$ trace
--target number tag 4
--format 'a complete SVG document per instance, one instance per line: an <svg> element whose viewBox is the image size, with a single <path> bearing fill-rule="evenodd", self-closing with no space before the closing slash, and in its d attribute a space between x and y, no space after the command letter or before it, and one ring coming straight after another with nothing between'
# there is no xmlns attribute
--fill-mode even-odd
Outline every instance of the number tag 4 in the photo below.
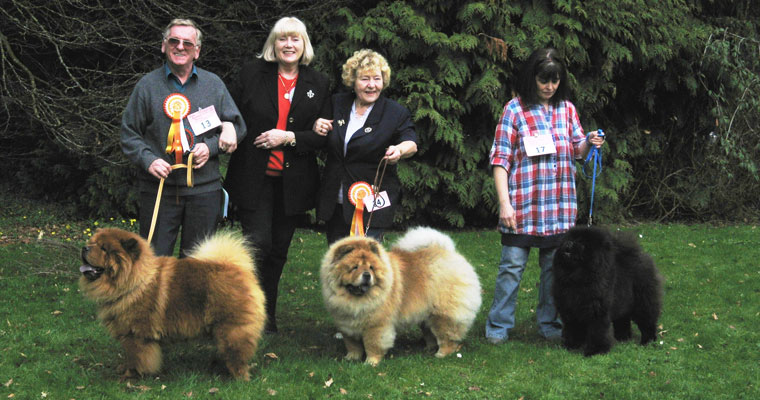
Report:
<svg viewBox="0 0 760 400"><path fill-rule="evenodd" d="M548 135L528 136L524 137L523 140L527 156L531 157L549 154L556 154L556 149L552 135Z"/></svg>
<svg viewBox="0 0 760 400"><path fill-rule="evenodd" d="M363 202L367 210L371 212L385 208L391 205L388 195L386 191L383 191L376 195L376 196L371 194L364 197Z"/></svg>
<svg viewBox="0 0 760 400"><path fill-rule="evenodd" d="M195 135L197 136L221 125L221 122L215 110L214 105L211 105L187 116L187 118Z"/></svg>

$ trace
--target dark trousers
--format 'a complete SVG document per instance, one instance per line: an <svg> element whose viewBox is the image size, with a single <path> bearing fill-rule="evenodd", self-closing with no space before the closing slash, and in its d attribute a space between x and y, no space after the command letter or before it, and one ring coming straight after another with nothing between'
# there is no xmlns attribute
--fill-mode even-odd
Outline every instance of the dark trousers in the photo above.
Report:
<svg viewBox="0 0 760 400"><path fill-rule="evenodd" d="M326 234L328 246L342 238L349 236L350 232L351 224L346 222L343 213L343 204L336 204L336 206L332 216L327 222L327 232ZM366 236L371 237L382 243L385 229L383 228L371 228L366 232ZM363 215L365 227L369 217L369 213L365 209Z"/></svg>
<svg viewBox="0 0 760 400"><path fill-rule="evenodd" d="M283 204L283 194L282 177L266 177L265 182L259 189L260 197L258 207L254 210L247 209L239 203L236 215L241 224L243 233L255 248L256 267L266 298L266 308L268 320L268 329L276 331L276 320L275 316L279 281L287 258L289 246L299 219L299 215L291 216L285 215Z"/></svg>
<svg viewBox="0 0 760 400"><path fill-rule="evenodd" d="M180 251L179 256L184 258L196 244L214 232L220 217L221 207L221 189L209 192L187 196L162 195L160 206L151 244L157 256L173 256L176 241L181 227ZM140 235L147 239L149 232L157 193L141 192L139 217Z"/></svg>

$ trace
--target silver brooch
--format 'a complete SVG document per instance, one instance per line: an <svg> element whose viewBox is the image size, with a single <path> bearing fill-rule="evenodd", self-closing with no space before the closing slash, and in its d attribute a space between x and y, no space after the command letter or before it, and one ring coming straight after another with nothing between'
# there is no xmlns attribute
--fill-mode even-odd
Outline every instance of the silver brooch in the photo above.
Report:
<svg viewBox="0 0 760 400"><path fill-rule="evenodd" d="M346 122L342 119L340 120L338 120L338 125L342 127L345 123Z"/></svg>
<svg viewBox="0 0 760 400"><path fill-rule="evenodd" d="M372 128L370 127L366 127L368 128L365 128L364 132L366 133L370 133L372 130Z"/></svg>
<svg viewBox="0 0 760 400"><path fill-rule="evenodd" d="M307 96L310 98L313 98L315 94L312 90L310 90L307 92Z"/></svg>

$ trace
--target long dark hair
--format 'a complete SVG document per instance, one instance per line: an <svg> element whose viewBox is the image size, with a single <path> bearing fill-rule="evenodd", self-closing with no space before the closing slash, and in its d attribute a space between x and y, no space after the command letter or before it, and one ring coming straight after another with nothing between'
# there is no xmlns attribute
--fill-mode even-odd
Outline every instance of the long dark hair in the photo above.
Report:
<svg viewBox="0 0 760 400"><path fill-rule="evenodd" d="M567 79L567 70L564 64L560 59L557 50L550 48L543 48L534 51L523 64L518 76L518 80L516 90L525 105L539 104L539 100L536 82L536 76L540 79L547 80L559 79L559 85L555 93L549 101L552 105L556 106L560 102L569 98L569 85Z"/></svg>

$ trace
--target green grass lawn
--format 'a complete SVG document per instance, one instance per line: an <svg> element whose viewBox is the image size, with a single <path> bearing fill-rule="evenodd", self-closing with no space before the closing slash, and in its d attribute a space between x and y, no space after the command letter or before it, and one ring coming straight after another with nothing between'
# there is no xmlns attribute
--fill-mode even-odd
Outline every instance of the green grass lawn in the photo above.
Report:
<svg viewBox="0 0 760 400"><path fill-rule="evenodd" d="M635 341L615 345L609 354L587 358L541 339L536 332L534 308L536 304L538 271L535 250L524 277L518 301L517 326L507 343L494 347L483 339L485 316L490 306L500 250L499 237L495 231L448 232L479 273L483 290L483 305L474 326L459 353L440 360L425 352L417 330L402 334L383 362L376 369L360 363L343 361L344 347L324 310L319 285L319 262L326 249L324 234L300 229L294 238L281 286L278 315L279 335L265 336L253 361L251 382L233 382L214 360L214 348L204 340L173 343L164 346L164 368L159 375L128 383L119 381L116 368L124 356L117 342L109 337L96 319L94 305L82 297L77 287L80 248L93 228L106 225L129 227L131 221L66 222L56 219L57 211L31 204L1 207L0 246L0 398L32 399L193 398L241 399L246 398L347 398L378 399L394 398L617 399L760 399L760 229L750 225L730 226L645 224L620 228L636 232L666 278L665 303L657 342L644 348Z"/></svg>

